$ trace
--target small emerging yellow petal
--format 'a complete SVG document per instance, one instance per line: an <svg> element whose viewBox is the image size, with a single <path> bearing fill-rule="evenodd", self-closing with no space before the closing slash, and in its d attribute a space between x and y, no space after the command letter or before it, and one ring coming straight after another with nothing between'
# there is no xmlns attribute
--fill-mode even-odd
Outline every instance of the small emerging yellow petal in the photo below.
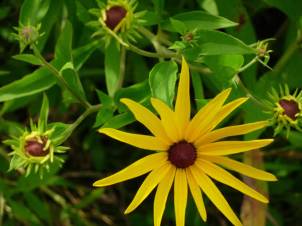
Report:
<svg viewBox="0 0 302 226"><path fill-rule="evenodd" d="M272 174L265 171L261 170L258 169L248 165L231 159L227 157L217 156L202 156L203 159L213 162L217 163L229 169L239 173L246 176L257 179L267 181L277 181L277 178Z"/></svg>
<svg viewBox="0 0 302 226"><path fill-rule="evenodd" d="M242 226L242 224L231 208L228 203L223 196L216 186L209 177L200 170L197 166L194 165L189 168L194 178L203 191L211 201L226 217L233 225L238 226Z"/></svg>
<svg viewBox="0 0 302 226"><path fill-rule="evenodd" d="M174 186L174 198L175 212L176 222L176 226L185 226L185 216L187 201L188 186L187 185L186 173L184 169L177 169L176 172Z"/></svg>
<svg viewBox="0 0 302 226"><path fill-rule="evenodd" d="M99 132L111 137L122 142L129 144L136 147L149 150L160 151L164 151L168 150L169 146L161 140L159 138L151 136L138 134L134 134L125 132L110 128L102 128L98 130Z"/></svg>
<svg viewBox="0 0 302 226"><path fill-rule="evenodd" d="M161 117L161 122L168 136L174 143L181 140L182 139L181 135L180 130L177 125L177 121L175 118L175 114L165 103L158 99L152 98L151 97L151 101L152 105Z"/></svg>
<svg viewBox="0 0 302 226"><path fill-rule="evenodd" d="M190 85L190 81L189 68L187 63L183 57L182 59L182 64L179 82L178 87L177 96L175 106L175 112L178 118L177 121L178 124L180 129L180 132L183 133L189 122L190 118L191 107L190 104L190 89L189 91Z"/></svg>
<svg viewBox="0 0 302 226"><path fill-rule="evenodd" d="M226 127L219 129L218 129L206 134L200 138L195 142L195 146L198 147L204 144L210 143L227 137L241 135L246 134L251 132L262 128L268 125L268 121L261 121L259 122L251 123L240 125Z"/></svg>
<svg viewBox="0 0 302 226"><path fill-rule="evenodd" d="M172 144L166 133L163 127L159 118L148 109L136 102L126 98L122 98L124 99L121 99L121 102L125 104L134 115L137 121L138 121L143 124L146 128L148 128L151 133L155 136L163 140L163 142L167 143L168 145Z"/></svg>
<svg viewBox="0 0 302 226"><path fill-rule="evenodd" d="M158 184L162 179L162 178L166 176L172 166L168 163L165 164L158 168L153 170L146 178L140 187L131 203L130 203L128 207L125 211L125 215L131 212L137 208L151 192Z"/></svg>
<svg viewBox="0 0 302 226"><path fill-rule="evenodd" d="M202 170L209 176L216 180L229 186L259 201L264 203L268 203L268 199L264 196L248 186L225 170L214 164L204 160L200 159L196 162L196 163L198 167Z"/></svg>
<svg viewBox="0 0 302 226"><path fill-rule="evenodd" d="M162 218L166 204L167 199L174 180L176 168L175 167L171 167L169 171L166 175L161 181L158 186L155 197L154 202L154 226L160 226Z"/></svg>
<svg viewBox="0 0 302 226"><path fill-rule="evenodd" d="M110 176L100 180L94 182L93 186L101 187L111 185L137 177L147 173L154 169L159 167L163 165L167 162L167 154L165 153L155 153L157 154L152 154L145 157L137 161L120 171Z"/></svg>
<svg viewBox="0 0 302 226"><path fill-rule="evenodd" d="M187 178L190 190L195 203L197 208L200 215L204 222L205 221L207 220L207 215L204 203L202 196L202 194L200 188L196 182L192 174L191 175L191 171L187 169L186 171L187 175Z"/></svg>
<svg viewBox="0 0 302 226"><path fill-rule="evenodd" d="M259 139L261 140L243 141L222 141L203 145L198 148L198 152L203 155L225 155L234 154L242 152L244 152L259 148L266 146L273 142L273 139Z"/></svg>
<svg viewBox="0 0 302 226"><path fill-rule="evenodd" d="M193 118L190 122L186 131L185 135L185 139L189 142L193 142L195 141L204 134L205 134L206 130L212 123L218 112L220 112L222 106L228 97L231 91L231 89L230 88L223 91L219 94L206 105L198 111L198 112Z"/></svg>

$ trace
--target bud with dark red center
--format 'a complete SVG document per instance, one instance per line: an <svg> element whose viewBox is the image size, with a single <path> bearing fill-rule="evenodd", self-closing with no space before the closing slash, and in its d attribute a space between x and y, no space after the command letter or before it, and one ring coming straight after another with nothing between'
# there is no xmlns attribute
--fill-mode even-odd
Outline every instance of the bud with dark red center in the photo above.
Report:
<svg viewBox="0 0 302 226"><path fill-rule="evenodd" d="M300 111L299 106L297 102L293 100L289 100L281 99L280 101L279 99L279 104L283 109L284 110L283 114L287 116L293 120L296 120L297 118L297 116L296 116Z"/></svg>
<svg viewBox="0 0 302 226"><path fill-rule="evenodd" d="M106 17L105 22L106 26L112 30L114 30L117 25L121 22L123 18L125 18L127 11L124 7L120 6L113 6L107 10L106 11Z"/></svg>
<svg viewBox="0 0 302 226"><path fill-rule="evenodd" d="M45 137L43 137L41 142L36 139L31 139L26 141L25 146L25 150L28 155L35 157L39 157L46 156L48 153L49 155L49 149L44 150L47 142L47 138Z"/></svg>
<svg viewBox="0 0 302 226"><path fill-rule="evenodd" d="M168 151L168 158L170 162L178 168L186 168L190 166L191 165L193 165L197 157L196 149L192 144L185 141L181 141L177 143L173 145L172 145Z"/></svg>

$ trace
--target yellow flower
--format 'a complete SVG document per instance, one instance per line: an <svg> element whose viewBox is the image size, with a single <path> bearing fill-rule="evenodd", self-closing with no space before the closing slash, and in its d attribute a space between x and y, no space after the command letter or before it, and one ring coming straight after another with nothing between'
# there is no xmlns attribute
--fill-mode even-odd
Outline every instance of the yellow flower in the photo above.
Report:
<svg viewBox="0 0 302 226"><path fill-rule="evenodd" d="M202 219L206 221L207 217L202 195L203 192L221 212L236 226L242 225L224 197L210 178L230 186L249 196L267 204L268 199L239 180L218 165L222 165L224 167L250 177L267 181L276 181L275 176L269 173L231 159L225 156L263 147L271 143L273 139L264 139L248 141L217 141L226 137L245 134L267 126L266 121L222 128L214 130L217 125L235 109L247 100L247 98L241 98L224 105L224 104L232 89L225 90L219 94L205 106L190 120L189 68L186 62L183 58L176 102L174 111L159 99L151 98L151 104L159 114L160 119L145 107L129 99L121 100L130 110L138 121L145 125L154 136L127 133L111 128L101 128L100 132L120 141L127 143L136 147L157 152L141 159L113 175L97 181L93 185L99 187L107 186L137 177L150 172L137 192L133 200L124 213L129 213L139 206L157 185L154 203L154 226L160 226L168 195L174 181L174 201L176 221L176 226L184 226L188 192L188 187Z"/></svg>

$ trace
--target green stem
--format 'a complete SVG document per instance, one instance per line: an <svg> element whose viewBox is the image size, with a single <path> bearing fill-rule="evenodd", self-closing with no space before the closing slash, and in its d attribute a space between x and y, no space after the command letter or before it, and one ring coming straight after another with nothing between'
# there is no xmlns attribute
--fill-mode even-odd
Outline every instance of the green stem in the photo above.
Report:
<svg viewBox="0 0 302 226"><path fill-rule="evenodd" d="M91 106L78 117L75 122L70 125L69 128L66 129L60 137L59 139L53 141L58 145L59 145L66 141L77 127L80 125L83 120L91 114L96 112L99 111L102 106L103 105L99 104L97 105L93 105Z"/></svg>
<svg viewBox="0 0 302 226"><path fill-rule="evenodd" d="M274 67L274 71L275 73L279 73L284 67L292 56L300 46L300 45L302 41L302 36L300 33L298 37L293 43L291 43L285 52L279 60L275 65ZM302 32L302 30L301 30L297 32Z"/></svg>
<svg viewBox="0 0 302 226"><path fill-rule="evenodd" d="M65 80L61 74L54 66L47 62L41 54L37 47L34 45L32 45L33 50L35 54L42 62L45 67L54 75L61 86L66 88L71 94L74 98L78 100L85 108L89 108L91 105L86 100L73 90Z"/></svg>
<svg viewBox="0 0 302 226"><path fill-rule="evenodd" d="M65 199L61 196L48 188L44 186L42 188L41 186L41 190L44 192L57 203L64 208L68 207L67 206L67 203Z"/></svg>
<svg viewBox="0 0 302 226"><path fill-rule="evenodd" d="M123 46L121 46L120 57L120 72L118 84L118 89L123 87L122 86L124 81L125 71L126 55L126 48Z"/></svg>
<svg viewBox="0 0 302 226"><path fill-rule="evenodd" d="M244 71L253 65L258 61L258 56L255 57L248 63L242 67L238 70L238 73L240 73Z"/></svg>
<svg viewBox="0 0 302 226"><path fill-rule="evenodd" d="M260 107L266 110L270 110L270 108L260 101L250 92L248 88L245 87L245 86L238 75L238 73L235 77L236 81L238 85L241 89L246 95L248 97L256 104Z"/></svg>
<svg viewBox="0 0 302 226"><path fill-rule="evenodd" d="M130 44L128 44L129 46L127 48L132 51L138 54L146 57L157 58L173 58L177 57L177 54L175 53L158 53L146 51L139 48Z"/></svg>

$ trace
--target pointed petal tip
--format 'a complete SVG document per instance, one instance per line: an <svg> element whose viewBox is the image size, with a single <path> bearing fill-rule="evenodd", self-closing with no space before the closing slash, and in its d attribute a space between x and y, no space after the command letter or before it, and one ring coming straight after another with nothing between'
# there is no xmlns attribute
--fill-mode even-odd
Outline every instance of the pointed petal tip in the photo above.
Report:
<svg viewBox="0 0 302 226"><path fill-rule="evenodd" d="M129 102L130 101L132 100L128 98L121 98L120 101L121 102L125 104Z"/></svg>
<svg viewBox="0 0 302 226"><path fill-rule="evenodd" d="M102 187L103 186L101 182L101 180L97 180L99 181L95 181L93 184L93 187Z"/></svg>

